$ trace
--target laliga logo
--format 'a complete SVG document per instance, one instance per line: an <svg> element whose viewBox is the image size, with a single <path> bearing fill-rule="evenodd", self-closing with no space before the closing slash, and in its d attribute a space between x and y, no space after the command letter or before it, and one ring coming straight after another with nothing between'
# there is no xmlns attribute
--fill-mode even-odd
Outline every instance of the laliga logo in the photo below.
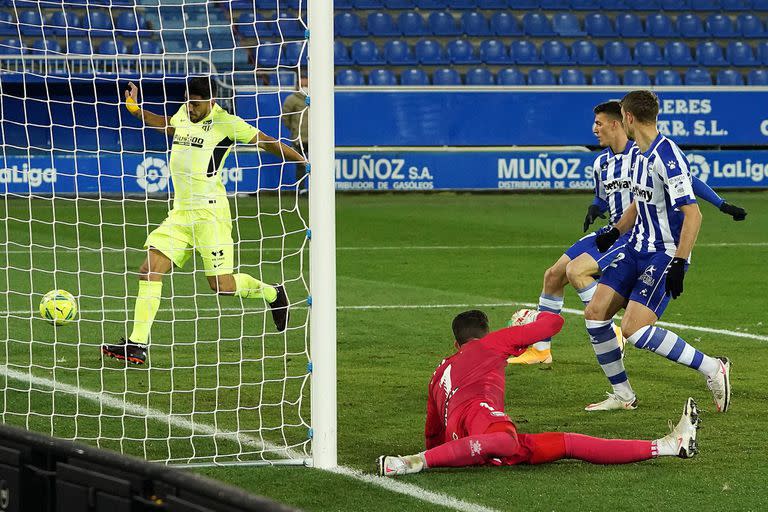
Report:
<svg viewBox="0 0 768 512"><path fill-rule="evenodd" d="M139 186L147 192L152 193L165 190L168 184L169 172L165 159L153 157L148 157L139 164L136 169L136 179Z"/></svg>
<svg viewBox="0 0 768 512"><path fill-rule="evenodd" d="M690 167L691 173L699 178L702 182L706 182L708 177L710 173L710 167L706 159L703 155L695 154L688 154L687 157Z"/></svg>

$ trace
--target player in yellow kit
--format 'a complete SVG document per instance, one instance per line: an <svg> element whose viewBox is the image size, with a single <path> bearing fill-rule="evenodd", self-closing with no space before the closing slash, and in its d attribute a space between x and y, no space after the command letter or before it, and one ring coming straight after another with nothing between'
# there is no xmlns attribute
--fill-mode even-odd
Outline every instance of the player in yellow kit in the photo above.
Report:
<svg viewBox="0 0 768 512"><path fill-rule="evenodd" d="M200 254L211 290L223 295L235 295L248 299L263 299L269 304L276 327L281 332L286 329L289 316L289 303L283 285L268 285L245 273L234 273L234 251L232 235L232 221L228 199L219 172L234 143L253 144L288 161L302 162L304 158L292 148L263 133L240 118L227 112L215 102L216 86L209 77L195 77L188 80L185 104L170 118L152 113L139 106L137 87L131 83L125 93L126 107L133 116L173 137L169 167L174 191L174 204L166 219L146 239L147 256L140 268L139 289L135 307L133 329L128 340L122 339L115 345L104 344L101 348L103 354L135 364L142 364L146 361L149 333L160 303L164 276L174 265L182 268L196 250Z"/></svg>

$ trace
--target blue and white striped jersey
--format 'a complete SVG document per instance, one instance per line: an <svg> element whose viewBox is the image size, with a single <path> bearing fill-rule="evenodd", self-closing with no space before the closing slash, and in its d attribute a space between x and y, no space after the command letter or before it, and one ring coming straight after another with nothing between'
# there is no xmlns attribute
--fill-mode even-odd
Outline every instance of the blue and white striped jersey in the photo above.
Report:
<svg viewBox="0 0 768 512"><path fill-rule="evenodd" d="M633 185L632 192L638 208L638 215L628 245L638 251L647 252L665 252L671 256L675 253L679 239L684 216L679 207L696 202L693 190L691 175L687 158L675 143L663 135L659 134L644 154L635 146L631 152Z"/></svg>
<svg viewBox="0 0 768 512"><path fill-rule="evenodd" d="M632 186L631 165L631 151L635 146L634 141L629 140L623 152L615 154L609 146L601 152L596 158L593 165L593 177L595 185L595 197L608 205L610 224L614 224L620 219L624 212L632 203L631 190Z"/></svg>

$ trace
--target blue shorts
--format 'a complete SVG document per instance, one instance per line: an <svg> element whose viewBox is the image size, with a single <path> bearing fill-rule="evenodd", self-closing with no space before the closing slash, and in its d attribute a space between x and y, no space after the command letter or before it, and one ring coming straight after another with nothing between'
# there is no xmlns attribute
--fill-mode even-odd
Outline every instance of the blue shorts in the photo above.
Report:
<svg viewBox="0 0 768 512"><path fill-rule="evenodd" d="M667 269L673 257L662 252L640 253L630 246L626 246L605 269L599 283L608 286L624 298L644 305L651 309L660 319L671 298L666 295L666 281ZM687 262L684 269L688 268Z"/></svg>
<svg viewBox="0 0 768 512"><path fill-rule="evenodd" d="M600 253L596 246L595 241L597 236L604 228L583 237L566 250L565 254L572 260L583 254L587 254L593 258L597 263L602 272L609 266L616 256L625 246L631 234L631 231L620 237L609 250L604 253Z"/></svg>

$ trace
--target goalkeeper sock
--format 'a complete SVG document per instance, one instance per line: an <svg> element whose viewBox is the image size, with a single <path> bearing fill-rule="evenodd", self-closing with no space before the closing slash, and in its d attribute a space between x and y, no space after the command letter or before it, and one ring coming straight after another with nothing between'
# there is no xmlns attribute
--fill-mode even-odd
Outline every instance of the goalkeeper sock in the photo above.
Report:
<svg viewBox="0 0 768 512"><path fill-rule="evenodd" d="M132 332L129 338L130 342L141 344L147 344L148 337L158 309L161 301L163 283L160 281L148 281L140 280L138 295L136 299Z"/></svg>
<svg viewBox="0 0 768 512"><path fill-rule="evenodd" d="M448 442L426 451L423 456L428 468L441 467L460 467L485 464L490 459L502 457L511 457L517 453L519 446L516 437L506 432L496 432L488 434L473 435Z"/></svg>
<svg viewBox="0 0 768 512"><path fill-rule="evenodd" d="M642 461L650 459L656 455L653 449L655 443L651 441L614 439L602 439L574 433L564 433L565 445L565 457L581 460L595 464L623 464Z"/></svg>
<svg viewBox="0 0 768 512"><path fill-rule="evenodd" d="M263 298L269 303L275 302L277 295L277 291L274 287L267 285L256 279L248 274L240 273L233 275L237 289L235 293L242 298L248 299L259 298Z"/></svg>
<svg viewBox="0 0 768 512"><path fill-rule="evenodd" d="M543 294L542 294L539 299L538 311L545 311L560 314L564 303L564 298ZM551 347L551 338L547 338L534 344L533 347L538 350L549 350Z"/></svg>

